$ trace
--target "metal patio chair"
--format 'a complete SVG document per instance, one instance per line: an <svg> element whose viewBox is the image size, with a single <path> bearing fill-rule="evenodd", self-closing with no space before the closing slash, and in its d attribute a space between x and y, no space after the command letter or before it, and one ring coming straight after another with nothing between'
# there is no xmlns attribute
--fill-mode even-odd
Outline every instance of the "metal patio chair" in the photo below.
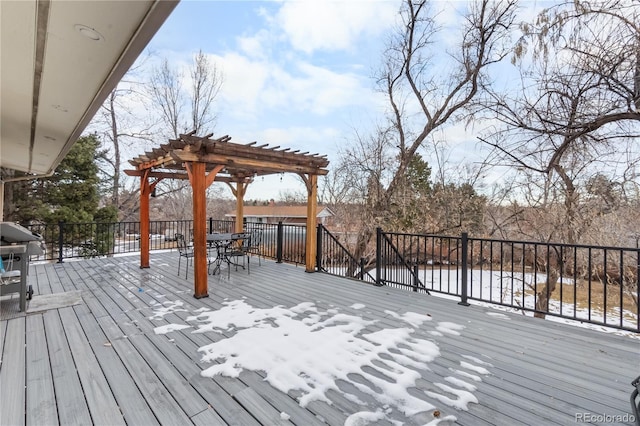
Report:
<svg viewBox="0 0 640 426"><path fill-rule="evenodd" d="M252 255L258 255L259 264L261 267L261 262L260 258L262 255L261 249L262 239L262 230L254 230L250 232L250 239L249 243L248 252Z"/></svg>
<svg viewBox="0 0 640 426"><path fill-rule="evenodd" d="M180 275L181 261L182 257L186 259L186 263L185 280L188 276L189 261L194 258L194 253L193 248L188 246L183 234L175 234L175 238L177 245L179 253L178 275ZM193 260L190 261L193 263Z"/></svg>
<svg viewBox="0 0 640 426"><path fill-rule="evenodd" d="M229 244L225 246L223 254L224 260L228 265L228 278L230 275L231 265L235 265L236 271L239 265L245 270L245 261L246 259L247 270L250 275L250 262L249 253L251 234L249 233L235 233L231 235L231 240ZM242 265L237 262L232 259L238 259L242 257Z"/></svg>

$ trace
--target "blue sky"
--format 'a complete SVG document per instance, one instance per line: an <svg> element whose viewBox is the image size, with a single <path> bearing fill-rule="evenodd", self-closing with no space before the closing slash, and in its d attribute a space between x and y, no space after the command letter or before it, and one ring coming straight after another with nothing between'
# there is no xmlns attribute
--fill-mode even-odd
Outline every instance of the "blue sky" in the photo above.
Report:
<svg viewBox="0 0 640 426"><path fill-rule="evenodd" d="M201 49L224 73L224 82L217 102L218 120L215 131L218 136L229 134L236 143L258 142L328 155L330 161L337 162L339 147L349 143L356 128L363 135L382 119L386 103L384 97L375 91L373 75L381 63L385 42L397 18L401 0L198 1L182 0L148 46L157 57L169 59L171 65L187 67L196 52ZM467 129L461 124L436 133L433 139L447 146L446 154L448 162L470 164L481 160L480 148L473 129ZM304 187L297 175L289 175L258 178L249 188L245 198L252 199L278 198L282 192L304 192ZM433 1L438 12L438 23L446 29L457 29L467 1ZM523 12L532 16L545 2L529 1L522 4ZM447 37L446 33L439 41L444 49L452 47L458 37ZM501 179L500 171L495 170L487 183ZM433 166L436 160L426 151L422 153Z"/></svg>
<svg viewBox="0 0 640 426"><path fill-rule="evenodd" d="M400 1L275 2L241 1L194 1L182 0L148 46L157 56L168 58L171 63L185 66L200 48L215 62L224 74L224 83L217 102L218 120L215 134L228 134L238 143L255 141L328 155L331 161L335 161L338 147L351 136L355 127L363 129L381 116L383 101L373 88L372 73L379 63L386 35L394 22ZM248 188L247 198L277 198L281 191L302 191L303 187L296 175L259 179Z"/></svg>

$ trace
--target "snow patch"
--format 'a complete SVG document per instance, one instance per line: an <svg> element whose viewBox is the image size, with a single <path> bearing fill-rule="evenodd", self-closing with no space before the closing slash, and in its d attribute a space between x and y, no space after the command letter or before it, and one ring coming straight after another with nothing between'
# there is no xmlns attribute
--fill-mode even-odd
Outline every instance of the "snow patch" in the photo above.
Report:
<svg viewBox="0 0 640 426"><path fill-rule="evenodd" d="M186 319L196 327L196 333L215 332L230 336L200 348L202 361L213 363L200 373L207 378L219 375L238 377L243 370L262 371L266 382L285 393L295 390L300 391L299 403L303 408L313 401L324 401L331 404L327 391L337 392L350 400L361 400L337 384L345 381L376 402L363 403L363 410L351 415L344 424L353 425L375 424L384 419L392 423L398 422L388 417L389 412L401 413L408 418L419 413L430 412L436 408L426 399L429 397L457 408L476 402L471 385L459 386L464 389L453 389L444 384L436 385L443 391L442 395L436 392L424 393L424 398L408 390L417 388L416 381L421 378L420 370L428 369L428 364L441 355L437 343L415 335L415 327L392 328L360 317L339 312L335 309L320 310L312 302L302 303L288 309L281 306L266 309L253 307L243 300L223 302L222 308L214 311L202 311ZM416 327L431 320L431 316L409 312L402 314L387 312L391 316ZM458 334L464 327L453 323L439 323L443 329L454 331ZM435 420L452 420L450 416ZM382 412L378 407L387 407Z"/></svg>
<svg viewBox="0 0 640 426"><path fill-rule="evenodd" d="M440 332L459 336L460 334L460 330L464 329L464 326L455 323L449 322L439 322L437 328L436 326L436 330L440 331Z"/></svg>
<svg viewBox="0 0 640 426"><path fill-rule="evenodd" d="M168 324L166 325L165 325L154 328L154 333L159 335L162 334L166 334L170 332L184 329L189 328L191 328L191 326L182 324Z"/></svg>

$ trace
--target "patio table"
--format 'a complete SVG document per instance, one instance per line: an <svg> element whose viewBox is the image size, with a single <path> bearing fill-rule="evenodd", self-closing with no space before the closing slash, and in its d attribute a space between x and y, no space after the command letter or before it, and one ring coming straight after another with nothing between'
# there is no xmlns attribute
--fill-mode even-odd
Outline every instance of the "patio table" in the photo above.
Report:
<svg viewBox="0 0 640 426"><path fill-rule="evenodd" d="M244 269L244 265L238 264L232 261L230 257L226 255L228 248L237 243L244 240L246 238L246 234L240 233L211 233L207 235L207 243L210 249L215 250L215 259L209 261L209 271L211 271L211 266L215 265L211 274L215 275L217 271L220 272L222 262L226 262L231 268L231 265L240 266Z"/></svg>

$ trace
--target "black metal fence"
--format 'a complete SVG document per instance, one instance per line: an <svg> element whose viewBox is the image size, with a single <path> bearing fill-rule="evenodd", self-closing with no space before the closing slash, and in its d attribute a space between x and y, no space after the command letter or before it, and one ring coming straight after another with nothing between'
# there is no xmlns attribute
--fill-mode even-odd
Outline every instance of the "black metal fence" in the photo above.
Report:
<svg viewBox="0 0 640 426"><path fill-rule="evenodd" d="M26 225L30 230L43 236L47 252L40 256L33 256L32 260L42 260L62 262L66 259L99 257L140 252L140 222L94 223L67 223L61 222L57 224L40 224ZM246 222L244 226L246 231L257 230L260 237L259 248L262 255L280 262L300 264L305 262L305 246L306 226L279 223L275 224ZM168 250L176 248L175 234L183 234L189 241L193 236L193 220L176 220L172 221L150 221L150 250ZM208 221L208 232L234 232L236 221L215 220L211 218Z"/></svg>
<svg viewBox="0 0 640 426"><path fill-rule="evenodd" d="M253 241L252 244L258 244L260 254L267 258L275 259L278 262L284 262L297 264L301 264L305 263L306 250L306 225L285 224L281 222L277 223L245 222L243 227L245 231L249 232L258 231L253 234L258 236L259 241ZM232 232L235 228L235 221L226 221L209 219L209 232Z"/></svg>
<svg viewBox="0 0 640 426"><path fill-rule="evenodd" d="M339 238L330 232L320 223L317 228L317 249L316 253L317 257L316 261L317 269L320 271L344 277L350 277L369 282L375 283L376 279L366 268L367 266L364 258L356 259L340 241Z"/></svg>
<svg viewBox="0 0 640 426"><path fill-rule="evenodd" d="M460 298L460 304L468 304L469 300L526 311L536 316L553 316L640 332L640 309L638 301L638 290L640 286L640 249L470 238L466 234L451 236L387 232L377 229L375 259L357 259L347 250L346 235L333 235L320 224L317 229L317 270L372 283L424 293L436 292ZM38 259L62 262L66 259L116 255L140 251L139 221L113 223L61 223L53 225L30 225L30 229L44 236L47 252ZM281 262L304 264L306 252L306 226L300 225L245 222L244 229L259 235L259 251L262 256ZM175 233L192 238L194 224L191 220L174 221L151 221L150 226L150 250L175 249ZM208 219L208 232L233 232L236 222Z"/></svg>
<svg viewBox="0 0 640 426"><path fill-rule="evenodd" d="M436 292L459 297L462 305L472 300L529 312L538 317L552 316L640 332L640 310L637 291L640 287L640 248L609 247L471 238L464 234L459 237L384 232L378 228L377 235L376 281L378 285L386 285L421 292Z"/></svg>

